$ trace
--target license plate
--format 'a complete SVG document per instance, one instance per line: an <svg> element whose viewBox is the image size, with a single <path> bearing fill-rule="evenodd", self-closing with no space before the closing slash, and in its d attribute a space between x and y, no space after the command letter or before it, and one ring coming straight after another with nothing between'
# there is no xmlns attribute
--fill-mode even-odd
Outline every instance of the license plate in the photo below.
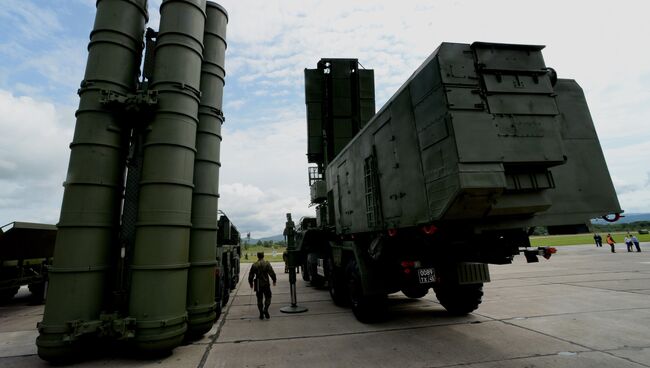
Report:
<svg viewBox="0 0 650 368"><path fill-rule="evenodd" d="M321 260L320 257L317 261L317 274L320 276L325 277L324 267L324 263L322 258Z"/></svg>
<svg viewBox="0 0 650 368"><path fill-rule="evenodd" d="M419 283L422 284L426 284L433 283L435 280L435 273L433 268L421 268L417 270L418 272Z"/></svg>

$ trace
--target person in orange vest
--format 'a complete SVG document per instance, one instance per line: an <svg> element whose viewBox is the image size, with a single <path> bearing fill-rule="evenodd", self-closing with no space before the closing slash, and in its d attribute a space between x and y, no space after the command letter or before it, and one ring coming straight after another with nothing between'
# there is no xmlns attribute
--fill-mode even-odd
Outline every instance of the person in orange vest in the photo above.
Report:
<svg viewBox="0 0 650 368"><path fill-rule="evenodd" d="M611 234L607 234L606 240L608 244L609 244L611 248L611 252L614 253L615 253L615 242Z"/></svg>

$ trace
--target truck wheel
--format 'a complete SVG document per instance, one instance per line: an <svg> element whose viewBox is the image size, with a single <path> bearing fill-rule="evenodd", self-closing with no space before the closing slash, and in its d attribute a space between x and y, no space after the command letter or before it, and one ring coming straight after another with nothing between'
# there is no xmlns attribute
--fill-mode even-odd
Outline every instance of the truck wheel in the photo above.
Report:
<svg viewBox="0 0 650 368"><path fill-rule="evenodd" d="M222 306L226 306L229 300L231 290L228 288L224 287L223 289L222 298Z"/></svg>
<svg viewBox="0 0 650 368"><path fill-rule="evenodd" d="M428 287L416 286L411 286L413 287L409 287L402 289L402 291L408 298L417 299L421 298L427 295L429 289Z"/></svg>
<svg viewBox="0 0 650 368"><path fill-rule="evenodd" d="M222 304L222 306L226 306L227 302L228 303L231 290L230 285L231 283L230 270L226 265L229 263L225 263L223 267L224 271L224 272L221 278L223 282Z"/></svg>
<svg viewBox="0 0 650 368"><path fill-rule="evenodd" d="M9 301L15 296L19 289L19 287L13 287L15 288L1 289L0 290L0 303L5 303Z"/></svg>
<svg viewBox="0 0 650 368"><path fill-rule="evenodd" d="M329 259L329 273L328 282L329 292L332 299L335 304L339 306L344 307L349 306L350 300L346 282L342 271L335 268L332 261Z"/></svg>
<svg viewBox="0 0 650 368"><path fill-rule="evenodd" d="M318 288L320 288L324 286L326 279L322 276L318 275L317 271L318 259L318 255L315 253L309 253L307 258L308 262L308 266L310 282L311 286Z"/></svg>
<svg viewBox="0 0 650 368"><path fill-rule="evenodd" d="M363 286L356 261L351 261L348 267L348 286L349 300L353 313L359 322L370 323L376 322L381 318L384 307L384 297L380 296L372 296L364 295Z"/></svg>
<svg viewBox="0 0 650 368"><path fill-rule="evenodd" d="M307 260L305 260L302 265L302 279L305 281L310 281L309 272L309 264Z"/></svg>
<svg viewBox="0 0 650 368"><path fill-rule="evenodd" d="M434 286L434 290L439 301L448 312L454 315L466 315L477 309L482 300L483 292L482 290L483 286L482 282L477 284L459 285L446 285Z"/></svg>
<svg viewBox="0 0 650 368"><path fill-rule="evenodd" d="M217 281L218 285L217 285L215 293L216 308L215 310L216 314L216 318L217 320L220 316L222 312L222 305L224 289L223 281L222 277L219 277Z"/></svg>
<svg viewBox="0 0 650 368"><path fill-rule="evenodd" d="M33 283L28 285L28 288L32 295L31 296L32 302L39 304L40 304L44 301L45 293L45 282L41 282L37 283Z"/></svg>
<svg viewBox="0 0 650 368"><path fill-rule="evenodd" d="M217 301L215 308L215 312L216 316L215 318L215 322L219 319L222 313L222 309L223 309L220 303L218 302Z"/></svg>

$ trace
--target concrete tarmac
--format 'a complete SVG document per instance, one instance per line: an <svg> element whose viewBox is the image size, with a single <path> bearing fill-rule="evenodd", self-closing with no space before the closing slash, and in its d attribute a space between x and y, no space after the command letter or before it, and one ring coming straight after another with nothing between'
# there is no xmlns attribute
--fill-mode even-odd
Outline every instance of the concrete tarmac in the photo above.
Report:
<svg viewBox="0 0 650 368"><path fill-rule="evenodd" d="M557 254L547 261L542 258L535 264L526 264L523 257L516 257L514 265L490 266L492 282L485 285L483 303L475 313L462 317L451 317L437 301L432 290L424 299L412 300L399 293L389 297L386 321L374 324L362 324L356 320L349 309L337 307L331 302L328 292L310 287L298 277L298 304L310 309L305 314L282 314L279 309L290 304L288 280L281 263L273 263L280 282L274 289L271 319L259 321L255 297L245 281L249 265L242 265L242 278L221 318L203 339L177 348L169 357L151 360L114 353L74 365L80 367L310 367L469 367L473 368L508 367L650 367L650 243L642 243L642 253L628 253L621 245L613 255L608 247L598 248L592 245L559 247ZM42 319L43 306L29 306L28 291L22 290L10 305L0 306L0 367L48 367L35 353L36 323Z"/></svg>

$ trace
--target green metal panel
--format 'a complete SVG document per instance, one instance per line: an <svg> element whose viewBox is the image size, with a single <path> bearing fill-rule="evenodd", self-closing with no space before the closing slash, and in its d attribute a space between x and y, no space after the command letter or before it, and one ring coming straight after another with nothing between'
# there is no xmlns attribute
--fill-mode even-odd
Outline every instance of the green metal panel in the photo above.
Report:
<svg viewBox="0 0 650 368"><path fill-rule="evenodd" d="M359 69L358 59L320 59L317 69L305 69L305 100L307 107L308 139L308 161L324 166L339 153L374 114L375 110L374 95L374 71Z"/></svg>
<svg viewBox="0 0 650 368"><path fill-rule="evenodd" d="M207 1L203 59L201 79L201 99L199 107L199 120L197 129L196 154L194 166L194 188L192 200L192 229L190 235L190 241L187 303L188 319L188 335L192 337L201 335L209 331L216 318L215 281L217 234L217 225L219 170L220 166L219 156L221 140L221 126L223 122L223 115L221 111L225 72L224 63L226 45L225 38L226 25L228 20L226 11L216 3Z"/></svg>
<svg viewBox="0 0 650 368"><path fill-rule="evenodd" d="M322 126L323 118L323 99L324 81L322 71L318 69L304 69L305 79L305 95L307 112L308 148L307 154L308 158L308 162L313 163L322 162L324 158L323 143L324 139Z"/></svg>
<svg viewBox="0 0 650 368"><path fill-rule="evenodd" d="M563 165L550 168L556 187L563 190L555 190L550 193L550 200L553 204L549 211L540 215L540 219L551 225L558 225L570 223L571 218L594 218L600 214L620 212L620 207L605 160L583 92L579 85L574 80L564 79L559 79L554 88L557 94L556 98L558 106L562 112L559 122L562 142L568 161Z"/></svg>
<svg viewBox="0 0 650 368"><path fill-rule="evenodd" d="M374 117L330 163L326 171L328 191L335 197L328 201L336 217L337 230L353 233L375 231L365 212L362 216L354 210L367 205L359 199L368 195L363 183L364 170L362 164L369 156L367 147L374 147L379 179L378 184L384 227L412 227L423 223L448 221L477 231L522 228L535 225L579 224L593 218L620 210L584 98L578 86L563 80L554 83L541 55L541 46L476 43L471 45L443 43L413 74ZM349 174L344 178L341 167L344 162ZM591 185L597 177L598 185Z"/></svg>
<svg viewBox="0 0 650 368"><path fill-rule="evenodd" d="M155 64L151 87L158 90L159 105L154 119L148 128L144 141L144 154L135 242L131 270L131 287L129 301L129 315L136 319L136 332L133 344L141 350L163 351L171 349L180 344L187 328L186 298L192 199L196 133L203 48L202 44L206 14L206 0L164 0L160 8L161 18L155 53Z"/></svg>
<svg viewBox="0 0 650 368"><path fill-rule="evenodd" d="M134 93L138 75L147 4L146 0L98 0L94 27L90 37L85 75L79 91L80 101L68 169L54 254L56 260L49 272L50 282L43 320L39 325L38 355L45 360L69 359L81 347L72 321L88 322L98 320L109 291L108 273L112 259L118 250L117 233L124 179L124 162L127 146L128 121L112 112L102 101L105 90L120 94Z"/></svg>

